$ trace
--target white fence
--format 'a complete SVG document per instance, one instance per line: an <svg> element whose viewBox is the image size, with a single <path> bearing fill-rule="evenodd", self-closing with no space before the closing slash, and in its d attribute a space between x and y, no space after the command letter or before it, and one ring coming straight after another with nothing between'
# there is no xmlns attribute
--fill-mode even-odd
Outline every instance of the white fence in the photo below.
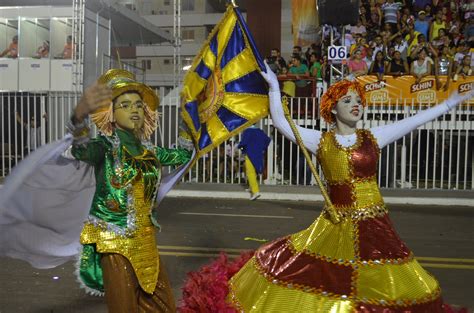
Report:
<svg viewBox="0 0 474 313"><path fill-rule="evenodd" d="M378 176L380 186L388 188L446 189L473 190L474 158L472 147L474 143L474 108L470 106L461 106L436 120L428 123L394 143L383 149L380 158ZM15 165L37 147L62 137L65 133L65 123L77 101L78 95L69 92L51 93L0 93L0 140L0 176L6 176ZM271 119L267 118L260 121L257 125L271 137L272 141L267 152L265 172L260 178L262 184L283 185L301 185L314 184L311 174L298 147L284 138L272 125ZM198 161L193 169L185 176L184 181L236 184L245 183L241 151L236 148L239 138L226 142ZM397 102L384 106L368 107L359 126L363 128L368 128L396 121L411 116L427 106L419 107L407 102ZM164 90L158 90L162 103L160 107L160 128L153 136L154 143L165 146L172 146L177 140L177 128L179 115L177 98L164 98ZM319 118L317 98L290 98L291 113L296 123L304 127L320 130L327 130L328 125Z"/></svg>

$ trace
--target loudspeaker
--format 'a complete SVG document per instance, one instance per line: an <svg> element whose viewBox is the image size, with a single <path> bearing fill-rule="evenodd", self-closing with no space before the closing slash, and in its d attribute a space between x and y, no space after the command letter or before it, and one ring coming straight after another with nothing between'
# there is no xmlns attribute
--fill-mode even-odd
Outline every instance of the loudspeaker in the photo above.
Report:
<svg viewBox="0 0 474 313"><path fill-rule="evenodd" d="M328 24L333 26L340 25L345 25L349 24L356 25L359 18L359 12L360 0L318 0L317 3L320 20L320 24Z"/></svg>

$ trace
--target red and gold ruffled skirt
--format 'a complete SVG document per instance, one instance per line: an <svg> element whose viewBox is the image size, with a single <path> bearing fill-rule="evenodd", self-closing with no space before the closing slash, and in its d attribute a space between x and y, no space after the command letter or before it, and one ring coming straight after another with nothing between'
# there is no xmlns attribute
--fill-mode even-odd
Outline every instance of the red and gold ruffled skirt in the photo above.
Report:
<svg viewBox="0 0 474 313"><path fill-rule="evenodd" d="M221 276L219 284L224 288L225 299L205 300L209 303L215 301L218 310L214 310L213 305L208 305L205 310L196 309L189 297L198 293L205 294L206 287L200 290L202 282L213 283L206 280L205 273L192 283L188 282L185 286L181 312L342 312L378 312L383 313L404 312L445 312L448 307L443 305L439 285L436 279L422 268L396 233L387 214L363 219L344 219L340 224L334 224L322 214L310 227L298 233L274 241L258 249L240 270ZM225 277L230 277L224 284Z"/></svg>

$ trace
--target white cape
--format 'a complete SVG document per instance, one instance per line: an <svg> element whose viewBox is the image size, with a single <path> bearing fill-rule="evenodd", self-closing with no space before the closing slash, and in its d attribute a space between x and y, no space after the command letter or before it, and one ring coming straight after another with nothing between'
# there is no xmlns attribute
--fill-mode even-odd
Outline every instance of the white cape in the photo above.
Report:
<svg viewBox="0 0 474 313"><path fill-rule="evenodd" d="M84 222L87 218L95 190L94 168L84 163L64 157L63 153L72 145L72 137L68 135L63 139L41 147L35 151L13 169L0 190L0 255L24 260L37 268L51 268L74 259L80 250L79 238ZM190 162L163 176L159 186L157 203L158 205L167 193L181 177L191 163Z"/></svg>

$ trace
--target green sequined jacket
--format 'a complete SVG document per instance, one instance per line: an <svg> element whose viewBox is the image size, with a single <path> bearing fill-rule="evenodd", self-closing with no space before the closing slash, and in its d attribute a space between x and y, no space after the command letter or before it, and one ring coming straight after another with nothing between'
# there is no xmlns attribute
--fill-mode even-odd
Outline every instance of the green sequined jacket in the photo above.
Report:
<svg viewBox="0 0 474 313"><path fill-rule="evenodd" d="M131 200L127 189L138 174L142 175L145 183L145 197L152 200L156 197L157 186L161 179L161 166L176 166L184 164L190 161L192 153L183 148L170 149L144 144L130 132L117 129L111 137L101 135L83 144L72 146L72 155L78 160L86 162L94 167L96 184L96 191L92 203L89 216L89 222L104 227L111 231L125 236L135 230L133 211L129 208Z"/></svg>

